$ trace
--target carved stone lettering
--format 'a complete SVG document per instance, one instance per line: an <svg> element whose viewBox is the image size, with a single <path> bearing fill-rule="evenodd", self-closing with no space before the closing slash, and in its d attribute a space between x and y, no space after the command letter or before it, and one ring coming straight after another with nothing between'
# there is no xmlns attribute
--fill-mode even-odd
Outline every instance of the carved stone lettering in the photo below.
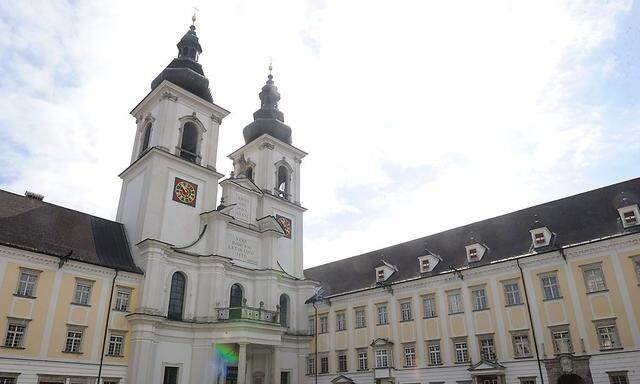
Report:
<svg viewBox="0 0 640 384"><path fill-rule="evenodd" d="M238 193L236 196L235 206L232 211L232 216L237 219L242 221L249 222L250 220L250 213L251 203L250 199L246 196L242 194Z"/></svg>
<svg viewBox="0 0 640 384"><path fill-rule="evenodd" d="M228 256L232 258L241 260L253 264L258 264L257 245L256 240L248 236L235 232L228 232L226 240Z"/></svg>

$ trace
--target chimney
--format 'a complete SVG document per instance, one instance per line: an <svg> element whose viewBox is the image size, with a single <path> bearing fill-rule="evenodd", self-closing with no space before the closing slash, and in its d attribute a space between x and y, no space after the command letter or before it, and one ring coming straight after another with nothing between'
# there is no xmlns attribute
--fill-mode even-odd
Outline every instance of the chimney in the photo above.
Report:
<svg viewBox="0 0 640 384"><path fill-rule="evenodd" d="M29 191L25 191L25 196L28 198L36 200L41 201L44 199L44 195L39 194L34 192Z"/></svg>

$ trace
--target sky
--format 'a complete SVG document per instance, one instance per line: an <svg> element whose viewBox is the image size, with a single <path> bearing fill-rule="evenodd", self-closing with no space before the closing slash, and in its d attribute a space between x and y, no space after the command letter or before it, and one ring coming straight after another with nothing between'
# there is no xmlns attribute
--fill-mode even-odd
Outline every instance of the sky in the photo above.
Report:
<svg viewBox="0 0 640 384"><path fill-rule="evenodd" d="M177 54L176 44L189 27L194 4L198 9L197 31L204 52L199 58L210 81L215 103L231 111L221 127L217 169L227 175L232 167L226 156L243 145L242 130L259 106L258 93L266 78L269 59L273 58L274 78L282 97L279 105L293 131L293 144L309 153L302 163L302 204L309 209L304 216L304 265L309 267L362 253L548 201L640 176L640 5L629 0L589 1L502 1L252 0L184 2L144 1L0 1L0 188L21 194L28 190L43 194L46 201L114 220L122 181L117 176L129 164L136 122L128 113L149 91L151 81Z"/></svg>

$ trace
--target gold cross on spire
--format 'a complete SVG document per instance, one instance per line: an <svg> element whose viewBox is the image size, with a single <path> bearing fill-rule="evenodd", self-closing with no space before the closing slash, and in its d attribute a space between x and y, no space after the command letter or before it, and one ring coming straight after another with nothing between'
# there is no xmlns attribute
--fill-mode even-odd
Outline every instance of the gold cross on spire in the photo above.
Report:
<svg viewBox="0 0 640 384"><path fill-rule="evenodd" d="M271 57L270 60L270 61L268 69L269 69L269 75L273 74L272 73L273 65L272 66L273 61Z"/></svg>

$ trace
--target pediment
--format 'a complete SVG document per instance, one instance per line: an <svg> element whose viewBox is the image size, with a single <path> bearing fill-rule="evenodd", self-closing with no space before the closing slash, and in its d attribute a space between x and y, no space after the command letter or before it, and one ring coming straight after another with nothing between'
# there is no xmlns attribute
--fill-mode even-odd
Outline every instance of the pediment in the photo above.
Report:
<svg viewBox="0 0 640 384"><path fill-rule="evenodd" d="M261 195L263 194L262 190L250 179L246 177L238 177L234 178L228 178L219 183L224 186L224 185L229 184L238 186L242 187L242 188Z"/></svg>
<svg viewBox="0 0 640 384"><path fill-rule="evenodd" d="M375 339L374 339L370 345L370 346L375 347L383 347L391 345L394 343L389 340L384 338L377 338Z"/></svg>
<svg viewBox="0 0 640 384"><path fill-rule="evenodd" d="M354 381L346 376L342 375L340 375L335 378L331 380L331 383L336 384L353 384L354 382Z"/></svg>
<svg viewBox="0 0 640 384"><path fill-rule="evenodd" d="M504 366L496 362L495 362L484 360L481 361L471 366L468 370L471 371L483 371L500 370L504 370L505 368Z"/></svg>

